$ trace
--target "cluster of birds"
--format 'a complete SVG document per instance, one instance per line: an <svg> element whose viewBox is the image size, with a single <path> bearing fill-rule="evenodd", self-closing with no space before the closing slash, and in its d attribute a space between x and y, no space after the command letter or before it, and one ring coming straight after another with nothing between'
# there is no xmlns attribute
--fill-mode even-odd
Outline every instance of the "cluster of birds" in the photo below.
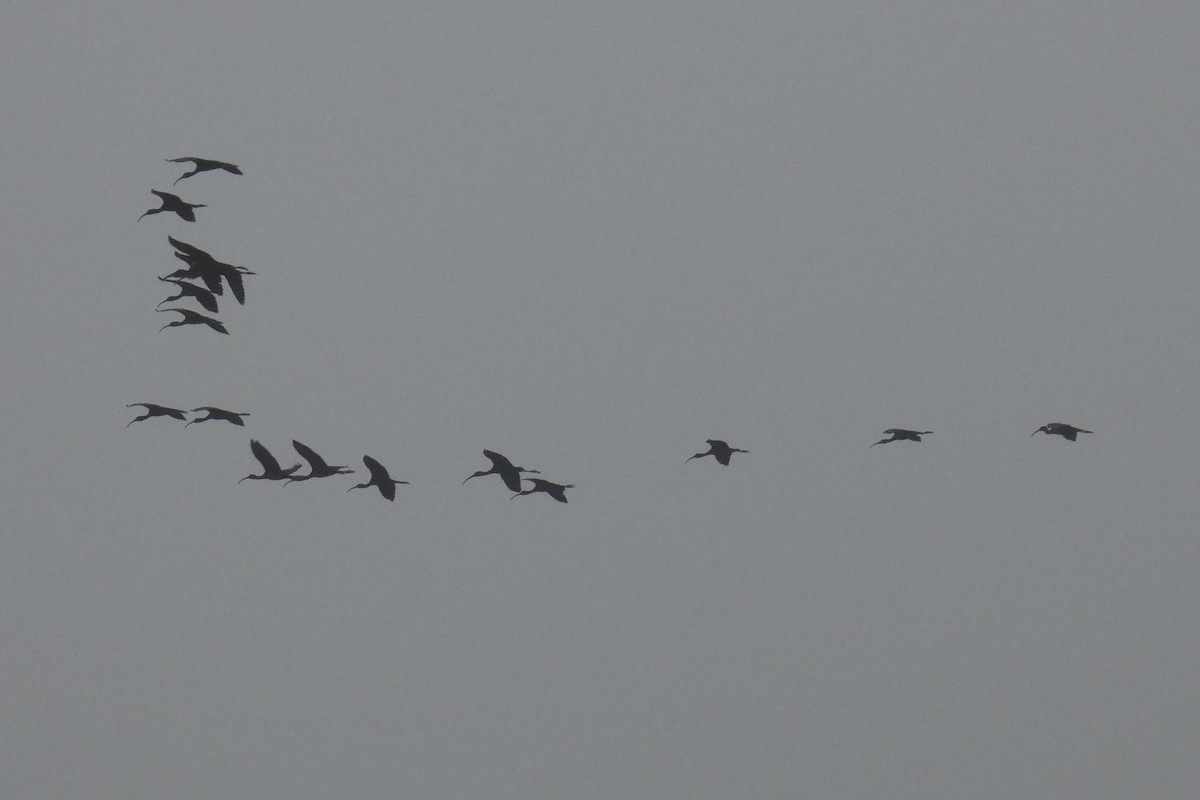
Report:
<svg viewBox="0 0 1200 800"><path fill-rule="evenodd" d="M223 334L229 334L220 320L183 307L161 308L166 303L191 299L213 314L218 312L218 300L227 285L239 304L245 304L243 275L256 274L245 268L220 261L207 252L187 242L168 236L168 241L175 249L174 255L187 266L158 279L174 285L177 293L161 302L157 310L177 312L183 316L159 329L187 325L205 325ZM300 461L285 469L261 442L251 438L251 451L262 467L262 474L247 475L237 482L252 480L281 481L285 484L354 473L347 465L330 465L310 447L294 439L291 445L310 468L307 474L297 474L302 467ZM543 492L560 503L567 503L566 490L575 486L527 476L541 471L514 465L505 455L486 449L483 454L491 463L490 469L477 471L463 480L497 474L515 498ZM156 417L167 417L185 422L185 427L194 423L218 420L242 427L249 413L231 411L213 406L203 406L188 410L150 403L133 403L126 407L143 407L146 411L126 425ZM397 485L410 483L392 478L385 466L372 456L364 454L362 458L371 480L350 487L347 491L375 487L386 500L394 501ZM161 207L148 210L138 218L171 211L187 222L195 222L195 210L206 204L188 203L175 194L157 190L150 190L161 199ZM238 166L228 162L189 156L165 160L171 163L192 163L193 169L176 178L175 183L202 172L221 170L236 175L244 174ZM733 447L723 440L708 439L709 450L691 455L685 462L711 455L720 465L729 466L733 453L746 453L750 451ZM1034 431L1076 442L1078 434L1093 432L1063 423L1049 423ZM883 431L890 437L875 442L868 447L899 441L922 442L921 437L934 432L892 428ZM204 415L188 419L188 413ZM524 482L531 484L531 488L523 489Z"/></svg>
<svg viewBox="0 0 1200 800"><path fill-rule="evenodd" d="M158 279L174 285L176 293L160 302L156 310L176 312L182 316L159 329L189 325L203 325L228 336L228 331L222 321L190 308L174 306L164 309L163 304L192 299L211 314L219 313L218 299L227 287L240 306L245 304L244 275L256 274L245 267L222 262L203 249L175 237L167 236L176 256L185 266ZM329 464L311 448L298 441L292 445L310 467L308 474L296 474L301 467L300 462L284 470L266 447L252 438L251 451L263 466L263 475L247 475L244 479L282 480L287 483L353 473L347 466ZM156 417L172 418L185 422L184 428L194 423L219 420L244 428L247 412L235 412L214 406L203 406L189 410L152 403L133 403L126 407L142 407L145 411L126 425ZM202 203L190 203L173 193L151 189L161 202L160 207L148 209L139 218L170 211L186 222L195 222L195 209L207 207ZM353 486L350 490L375 486L387 500L394 500L397 485L409 482L393 479L381 463L367 454L362 458L371 476L371 481ZM165 160L169 163L191 163L193 168L177 178L174 183L203 172L218 170L241 176L240 166L229 162L191 156ZM188 413L198 415L188 420Z"/></svg>
<svg viewBox="0 0 1200 800"><path fill-rule="evenodd" d="M244 275L256 274L247 268L222 262L203 249L168 235L168 241L175 249L174 256L187 265L165 276L159 276L159 280L174 285L176 293L160 302L155 310L180 314L180 318L166 324L161 329L191 325L203 325L223 334L229 333L221 319L198 312L191 308L175 306L163 309L164 304L184 300L193 300L209 313L218 314L218 296L222 296L226 285L240 305L245 305ZM150 191L161 199L161 206L145 211L138 220L148 215L171 212L188 222L195 222L195 209L206 207L205 204L188 203L177 195L154 189ZM243 174L237 165L226 162L189 156L166 160L171 163L192 163L195 168L177 178L175 183L202 172L221 170L237 175Z"/></svg>
<svg viewBox="0 0 1200 800"><path fill-rule="evenodd" d="M262 480L281 481L285 484L354 473L347 465L331 465L312 448L297 440L293 440L292 446L309 467L308 474L296 474L302 467L300 461L285 469L268 448L256 439L250 441L251 452L262 466L262 473L243 476L238 483L248 480ZM568 502L564 492L574 484L561 484L538 478L524 478L522 474L540 474L539 470L516 466L506 457L494 451L484 449L483 453L493 464L488 470L477 471L464 480L463 485L472 478L495 474L514 492L513 497L543 492L562 503ZM209 405L188 410L152 403L132 403L126 407L142 407L146 412L131 420L126 426L158 416L185 421L184 427L199 422L219 420L243 427L247 412L234 412ZM347 491L375 487L386 500L395 501L396 485L409 485L409 481L393 479L383 463L364 453L362 460L370 475L370 480L350 487ZM204 416L187 419L188 413L204 412ZM533 488L522 490L522 480L531 482ZM727 454L722 463L729 463Z"/></svg>

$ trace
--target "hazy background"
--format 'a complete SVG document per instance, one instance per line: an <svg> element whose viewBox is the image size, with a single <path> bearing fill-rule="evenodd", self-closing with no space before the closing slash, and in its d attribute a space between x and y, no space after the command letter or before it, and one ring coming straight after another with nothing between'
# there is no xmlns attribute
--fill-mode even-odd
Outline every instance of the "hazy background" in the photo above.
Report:
<svg viewBox="0 0 1200 800"><path fill-rule="evenodd" d="M1200 6L1192 2L594 2L68 3L11 6L0 29L0 226L4 230L0 400L0 796L33 800L461 798L465 800L816 798L911 800L978 798L1193 798L1200 781L1200 466L1199 161ZM156 329L175 316L152 311L170 289L154 278L176 268L167 234L253 269L245 307L222 303L228 338L204 328ZM290 464L296 437L339 464L373 454L404 480L394 505L339 478L289 486L250 481L252 435ZM486 447L575 487L566 506L539 494L511 501L497 477L459 483L486 464ZM234 160L246 175L198 174L175 188L202 208L194 225L164 214L135 220L188 167L162 161L187 154ZM246 428L155 419L125 428L138 401L250 411ZM711 436L751 451L728 466L688 458ZM925 442L867 448L888 426L934 430ZM1053 420L1095 430L1075 443L1029 433Z"/></svg>

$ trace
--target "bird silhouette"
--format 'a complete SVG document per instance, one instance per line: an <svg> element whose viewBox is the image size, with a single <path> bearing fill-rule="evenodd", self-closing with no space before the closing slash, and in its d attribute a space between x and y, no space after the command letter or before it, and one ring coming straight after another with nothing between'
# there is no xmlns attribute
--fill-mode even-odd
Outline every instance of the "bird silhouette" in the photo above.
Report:
<svg viewBox="0 0 1200 800"><path fill-rule="evenodd" d="M322 457L309 447L298 441L293 439L293 446L303 459L308 462L311 471L307 474L289 477L287 482L305 481L310 479L328 477L340 474L352 474L353 470L344 465L328 465Z"/></svg>
<svg viewBox="0 0 1200 800"><path fill-rule="evenodd" d="M249 412L233 412L216 407L199 407L192 409L193 413L202 411L206 412L206 416L193 419L186 423L185 427L192 424L207 421L217 420L226 421L235 425L244 427L243 417L249 416Z"/></svg>
<svg viewBox="0 0 1200 800"><path fill-rule="evenodd" d="M517 491L510 499L520 496L540 492L546 493L554 499L562 503L568 503L564 490L575 487L571 484L559 484L546 480L535 478L525 478L533 484L533 488L522 491Z"/></svg>
<svg viewBox="0 0 1200 800"><path fill-rule="evenodd" d="M258 441L251 439L250 446L253 454L263 467L263 475L248 475L238 481L240 483L247 479L264 480L286 480L302 466L299 462L286 469L282 468L276 459L265 446Z"/></svg>
<svg viewBox="0 0 1200 800"><path fill-rule="evenodd" d="M483 453L492 463L492 467L485 471L477 471L463 481L463 485L472 478L495 474L499 475L509 489L515 492L521 492L521 473L540 474L538 470L527 469L523 467L514 466L511 461L499 453L484 449Z"/></svg>
<svg viewBox="0 0 1200 800"><path fill-rule="evenodd" d="M228 284L239 304L245 304L245 294L242 276L255 273L247 268L221 262L205 251L195 246L169 236L168 240L176 250L175 256L188 265L187 269L178 270L165 277L170 278L197 278L203 281L207 288L216 295L223 295L223 281Z"/></svg>
<svg viewBox="0 0 1200 800"><path fill-rule="evenodd" d="M171 308L167 309L155 309L160 312L174 312L182 314L183 318L167 324L160 328L159 332L169 327L174 327L186 325L206 325L220 333L228 335L228 332L221 321L184 308Z"/></svg>
<svg viewBox="0 0 1200 800"><path fill-rule="evenodd" d="M171 163L183 163L190 162L194 165L194 169L182 175L174 181L173 185L184 179L202 172L220 169L239 176L243 174L238 166L231 163L214 160L195 157L182 157L164 160Z"/></svg>
<svg viewBox="0 0 1200 800"><path fill-rule="evenodd" d="M164 277L159 276L158 280L174 284L178 290L178 293L161 301L158 307L165 303L172 302L187 297L191 297L195 299L207 310L213 313L218 313L218 305L215 294L203 286L190 283L180 278Z"/></svg>
<svg viewBox="0 0 1200 800"><path fill-rule="evenodd" d="M705 452L697 453L685 460L686 463L691 460L702 457L712 455L721 465L729 465L732 453L736 452L747 453L750 451L730 447L724 440L717 440L707 439L706 441L710 446L709 450Z"/></svg>
<svg viewBox="0 0 1200 800"><path fill-rule="evenodd" d="M146 210L138 219L140 220L143 216L165 212L174 212L185 221L194 222L195 218L194 209L206 207L206 204L194 204L185 202L177 195L157 190L150 191L161 199L162 204L159 208Z"/></svg>
<svg viewBox="0 0 1200 800"><path fill-rule="evenodd" d="M146 414L139 416L127 423L127 428L135 422L148 419L152 417L161 416L171 417L180 420L185 420L186 418L184 410L164 406L150 403L135 403L126 405L132 407L140 406L146 408Z"/></svg>
<svg viewBox="0 0 1200 800"><path fill-rule="evenodd" d="M1065 439L1071 441L1076 441L1078 433L1093 433L1093 431L1081 429L1064 423L1050 423L1041 427L1030 435L1032 436L1039 432L1049 435L1060 435Z"/></svg>
<svg viewBox="0 0 1200 800"><path fill-rule="evenodd" d="M891 434L891 438L886 439L882 439L868 446L872 447L879 444L884 444L896 441L905 440L920 442L922 435L932 434L932 431L918 431L903 429L885 429L884 434Z"/></svg>
<svg viewBox="0 0 1200 800"><path fill-rule="evenodd" d="M365 483L361 483L349 488L347 492L357 489L362 489L374 486L378 488L382 496L389 501L394 501L397 484L409 484L409 482L393 479L385 468L380 462L368 455L363 455L363 461L371 474L371 480Z"/></svg>

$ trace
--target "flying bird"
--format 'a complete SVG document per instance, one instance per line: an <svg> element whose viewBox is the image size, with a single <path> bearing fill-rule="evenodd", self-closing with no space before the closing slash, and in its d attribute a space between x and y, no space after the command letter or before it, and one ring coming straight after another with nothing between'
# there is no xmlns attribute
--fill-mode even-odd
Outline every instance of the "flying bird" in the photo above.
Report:
<svg viewBox="0 0 1200 800"><path fill-rule="evenodd" d="M463 481L463 485L472 478L495 474L499 475L509 489L515 492L521 492L521 473L540 474L539 470L533 470L515 466L504 456L496 452L484 449L483 453L492 463L492 467L485 471L477 471Z"/></svg>
<svg viewBox="0 0 1200 800"><path fill-rule="evenodd" d="M175 256L187 264L187 269L178 270L165 277L168 279L185 278L202 280L208 289L216 295L223 295L222 281L228 284L239 304L245 304L245 295L242 275L256 274L243 266L232 265L219 261L207 252L195 246L169 236L168 241L176 250Z"/></svg>
<svg viewBox="0 0 1200 800"><path fill-rule="evenodd" d="M206 207L206 204L194 204L185 202L177 195L157 190L150 191L161 199L162 205L156 209L149 209L140 216L139 220L147 215L169 212L175 213L185 221L194 222L195 218L194 209Z"/></svg>
<svg viewBox="0 0 1200 800"><path fill-rule="evenodd" d="M705 452L697 453L685 460L685 463L693 459L711 455L722 465L729 465L732 453L736 452L747 453L750 451L730 447L724 440L717 440L707 439L706 441L710 446L709 450Z"/></svg>
<svg viewBox="0 0 1200 800"><path fill-rule="evenodd" d="M201 324L206 325L220 333L228 335L228 332L221 321L201 314L190 309L178 308L170 308L168 309L155 309L160 312L168 312L172 311L183 315L182 319L170 322L159 329L159 333L169 327L173 327L187 325L197 325Z"/></svg>
<svg viewBox="0 0 1200 800"><path fill-rule="evenodd" d="M217 420L226 421L238 426L244 426L243 417L249 416L249 412L233 412L216 407L199 407L191 410L193 413L202 411L206 412L206 416L196 418L186 423L185 427L192 424L206 421Z"/></svg>
<svg viewBox="0 0 1200 800"><path fill-rule="evenodd" d="M872 447L879 444L883 444L903 440L908 440L917 442L921 442L921 436L932 434L932 431L918 431L903 429L885 429L884 434L891 434L891 438L886 439L882 439L868 446Z"/></svg>
<svg viewBox="0 0 1200 800"><path fill-rule="evenodd" d="M509 499L524 495L529 495L536 492L542 492L546 493L554 499L562 503L568 503L564 490L575 487L571 484L560 484L537 478L525 478L534 484L533 488L526 490L517 492Z"/></svg>
<svg viewBox="0 0 1200 800"><path fill-rule="evenodd" d="M165 303L175 301L187 297L191 297L195 299L207 310L213 313L218 313L218 305L215 294L205 287L190 283L180 278L166 277L159 276L158 280L174 284L178 290L178 293L161 301L158 307Z"/></svg>
<svg viewBox="0 0 1200 800"><path fill-rule="evenodd" d="M183 157L164 160L171 163L183 163L190 162L194 165L194 169L182 175L174 181L175 184L184 179L202 172L220 169L239 176L243 174L238 166L231 163L195 157Z"/></svg>
<svg viewBox="0 0 1200 800"><path fill-rule="evenodd" d="M322 457L309 447L298 441L292 440L293 447L310 466L310 472L305 475L291 476L287 482L310 480L308 479L328 477L339 474L350 474L354 471L343 465L328 465Z"/></svg>
<svg viewBox="0 0 1200 800"><path fill-rule="evenodd" d="M299 462L286 469L282 468L274 456L259 441L251 439L250 446L253 454L263 467L263 475L248 475L238 481L238 484L247 479L266 480L286 480L302 466Z"/></svg>
<svg viewBox="0 0 1200 800"><path fill-rule="evenodd" d="M180 420L185 420L186 418L184 410L164 406L150 403L135 403L126 405L132 407L140 406L146 408L146 414L139 416L127 423L127 428L135 422L148 419L152 417L161 416L171 417Z"/></svg>
<svg viewBox="0 0 1200 800"><path fill-rule="evenodd" d="M1093 431L1081 429L1064 423L1050 423L1035 430L1031 436L1039 432L1042 432L1048 435L1060 435L1065 439L1071 441L1076 441L1078 433L1093 433Z"/></svg>
<svg viewBox="0 0 1200 800"><path fill-rule="evenodd" d="M393 479L385 468L380 462L368 455L363 455L363 461L371 474L371 480L365 483L361 483L351 487L347 492L357 489L363 489L373 486L377 487L384 498L390 501L394 501L397 484L409 484L409 482Z"/></svg>

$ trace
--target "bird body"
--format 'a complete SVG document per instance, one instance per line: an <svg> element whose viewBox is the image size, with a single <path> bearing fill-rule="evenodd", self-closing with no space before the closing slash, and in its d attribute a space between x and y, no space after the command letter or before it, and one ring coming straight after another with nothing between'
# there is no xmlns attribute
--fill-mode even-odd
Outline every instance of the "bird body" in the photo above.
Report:
<svg viewBox="0 0 1200 800"><path fill-rule="evenodd" d="M250 445L253 454L263 467L263 475L248 475L238 481L238 484L247 479L264 480L286 480L302 466L299 462L286 469L282 468L274 456L257 440L252 439Z"/></svg>
<svg viewBox="0 0 1200 800"><path fill-rule="evenodd" d="M934 433L931 431L919 431L904 429L887 429L883 432L892 436L887 439L882 439L869 446L870 447L880 444L884 444L896 441L905 440L920 442L922 435L928 435Z"/></svg>
<svg viewBox="0 0 1200 800"><path fill-rule="evenodd" d="M158 280L174 284L178 288L178 293L161 301L159 307L164 303L171 302L187 297L195 298L208 312L218 313L218 305L215 294L205 287L190 283L180 278L159 276Z"/></svg>
<svg viewBox="0 0 1200 800"><path fill-rule="evenodd" d="M365 483L361 483L351 487L347 492L357 489L363 489L373 486L377 487L384 498L390 501L394 501L397 484L409 484L409 482L393 479L385 468L380 462L368 455L363 455L363 461L371 474L371 480Z"/></svg>
<svg viewBox="0 0 1200 800"><path fill-rule="evenodd" d="M685 460L686 463L691 460L711 455L721 464L726 466L730 464L731 455L735 452L748 453L749 451L731 447L724 440L717 440L707 439L706 441L710 446L709 450L705 452L697 453Z"/></svg>
<svg viewBox="0 0 1200 800"><path fill-rule="evenodd" d="M206 421L217 420L226 421L238 426L244 426L243 417L249 416L249 413L243 412L233 412L216 407L199 407L192 409L193 413L202 411L206 412L206 416L194 419L188 422L187 425Z"/></svg>
<svg viewBox="0 0 1200 800"><path fill-rule="evenodd" d="M1032 436L1039 432L1049 435L1060 435L1065 439L1071 441L1076 441L1078 433L1093 433L1093 431L1081 429L1074 426L1063 423L1050 423L1041 427L1030 435Z"/></svg>
<svg viewBox="0 0 1200 800"><path fill-rule="evenodd" d="M202 172L220 169L236 175L244 174L237 165L216 160L194 157L182 157L164 160L171 163L183 163L190 162L194 165L193 169L177 178L174 183Z"/></svg>
<svg viewBox="0 0 1200 800"><path fill-rule="evenodd" d="M162 205L156 209L149 209L140 216L139 220L147 215L169 212L175 213L185 221L194 222L195 218L194 209L206 207L206 204L196 204L188 203L178 196L174 194L157 190L150 191L161 199Z"/></svg>
<svg viewBox="0 0 1200 800"><path fill-rule="evenodd" d="M521 492L521 473L541 474L538 470L527 469L522 467L514 466L511 461L499 453L484 449L483 453L492 463L492 467L485 471L477 471L463 481L464 485L470 479L491 474L498 474L509 489L515 492Z"/></svg>
<svg viewBox="0 0 1200 800"><path fill-rule="evenodd" d="M186 325L206 325L220 333L228 335L228 332L221 321L184 308L156 309L160 312L168 312L172 311L183 315L182 319L168 323L159 329L159 333L169 327L174 327Z"/></svg>
<svg viewBox="0 0 1200 800"><path fill-rule="evenodd" d="M546 493L554 499L562 503L568 503L564 490L575 487L571 484L559 484L546 480L535 478L525 478L533 484L533 488L526 490L516 492L510 499L520 496L540 492Z"/></svg>
<svg viewBox="0 0 1200 800"><path fill-rule="evenodd" d="M130 407L140 406L146 408L146 414L139 416L127 423L127 428L135 422L148 419L152 417L161 416L171 417L182 421L186 419L185 410L149 403L135 403L126 405Z"/></svg>
<svg viewBox="0 0 1200 800"><path fill-rule="evenodd" d="M293 440L293 446L300 455L310 465L310 472L305 475L293 476L288 478L288 482L309 480L310 479L328 477L340 474L350 474L354 471L343 465L328 465L323 458L310 448L297 440Z"/></svg>

